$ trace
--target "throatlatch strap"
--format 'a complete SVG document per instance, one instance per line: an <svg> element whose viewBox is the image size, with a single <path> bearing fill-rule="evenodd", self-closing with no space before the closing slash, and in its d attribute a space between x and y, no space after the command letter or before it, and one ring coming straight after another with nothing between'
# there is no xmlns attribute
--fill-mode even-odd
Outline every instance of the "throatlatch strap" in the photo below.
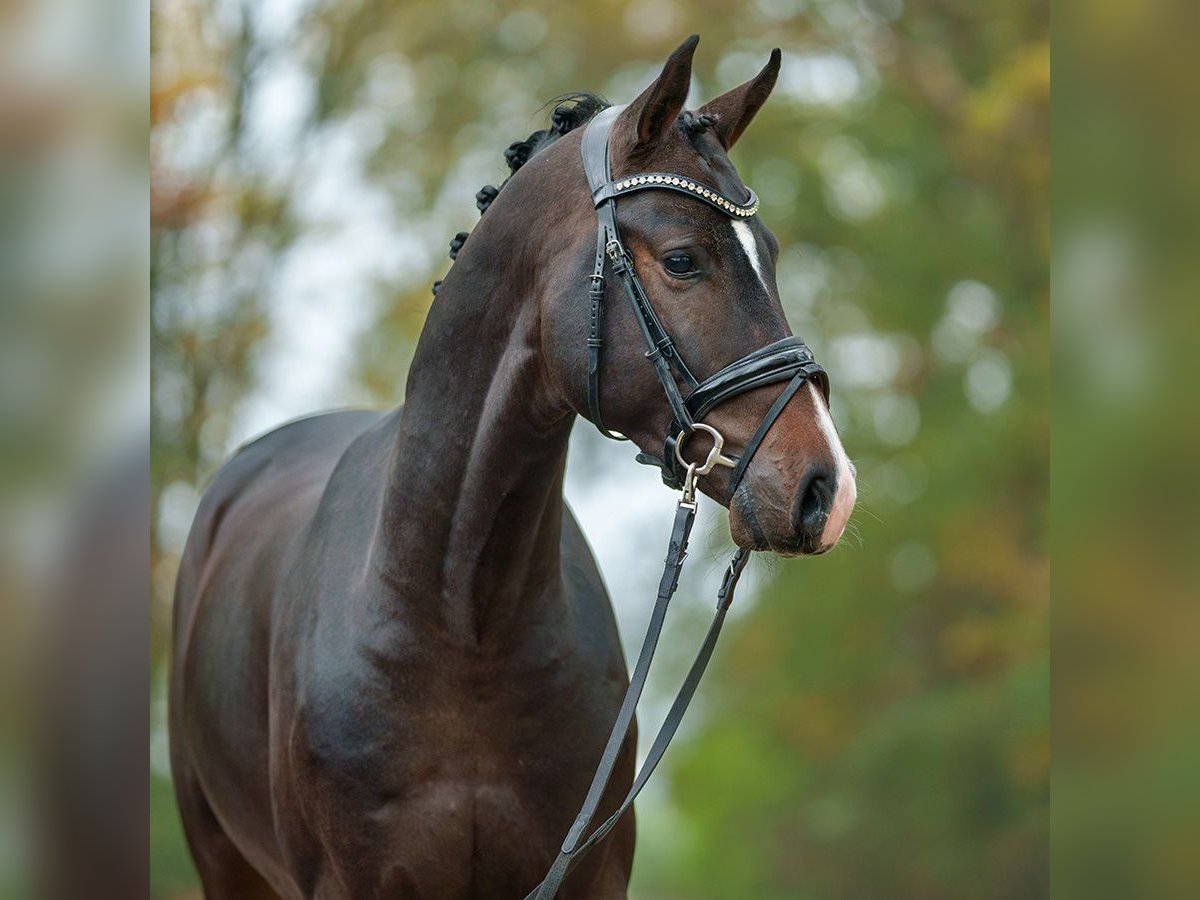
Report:
<svg viewBox="0 0 1200 900"><path fill-rule="evenodd" d="M707 633L630 790L616 810L584 840L584 834L594 817L629 729L636 706L642 692L670 598L676 590L694 517L694 510L681 504L677 513L658 597L636 666L616 721L581 809L548 873L539 886L528 894L524 900L552 900L567 875L584 856L611 831L631 807L664 755L692 700L715 647L739 579L751 552L739 548L727 569L718 594L716 611Z"/></svg>

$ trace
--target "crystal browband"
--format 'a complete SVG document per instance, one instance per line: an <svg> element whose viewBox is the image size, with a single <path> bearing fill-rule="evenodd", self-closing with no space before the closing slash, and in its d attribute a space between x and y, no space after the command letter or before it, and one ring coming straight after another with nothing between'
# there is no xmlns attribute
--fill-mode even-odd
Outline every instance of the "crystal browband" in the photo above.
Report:
<svg viewBox="0 0 1200 900"><path fill-rule="evenodd" d="M740 218L749 218L757 213L759 205L758 197L752 189L746 188L749 195L747 202L738 203L703 185L686 178L668 173L647 173L618 179L604 185L593 194L593 201L597 206L614 197L646 189L665 189L674 190L699 199L730 216Z"/></svg>

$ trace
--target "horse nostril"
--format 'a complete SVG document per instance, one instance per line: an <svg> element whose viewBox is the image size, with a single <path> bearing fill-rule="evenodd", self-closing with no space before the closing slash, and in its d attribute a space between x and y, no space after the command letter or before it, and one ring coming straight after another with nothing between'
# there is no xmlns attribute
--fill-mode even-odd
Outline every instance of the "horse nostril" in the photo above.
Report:
<svg viewBox="0 0 1200 900"><path fill-rule="evenodd" d="M793 525L797 534L810 538L819 537L827 520L835 493L835 475L833 469L820 464L813 464L807 468L801 480L794 503L793 512Z"/></svg>

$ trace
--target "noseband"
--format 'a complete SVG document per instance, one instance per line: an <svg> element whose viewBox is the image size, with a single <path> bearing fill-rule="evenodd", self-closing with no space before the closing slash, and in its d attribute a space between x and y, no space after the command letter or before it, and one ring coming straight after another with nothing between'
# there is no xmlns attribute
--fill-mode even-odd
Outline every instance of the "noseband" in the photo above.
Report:
<svg viewBox="0 0 1200 900"><path fill-rule="evenodd" d="M752 352L700 381L694 376L656 314L619 234L615 206L619 196L645 190L671 190L708 204L735 220L751 218L758 210L758 199L751 189L745 202L734 201L692 179L668 173L645 173L612 181L609 149L611 130L622 107L610 107L598 114L587 127L582 140L583 161L598 218L596 254L589 295L589 415L602 434L614 440L626 439L604 427L600 407L600 373L602 357L602 313L607 269L621 282L647 346L646 357L651 361L673 414L661 459L640 453L637 460L661 467L665 484L682 490L655 606L628 688L584 802L545 878L524 900L552 900L572 867L618 824L648 780L673 738L710 658L750 551L739 549L727 569L718 596L716 612L700 648L628 794L609 817L587 835L621 751L643 689L670 600L676 590L696 512L696 481L719 465L732 469L727 495L731 501L751 459L788 402L807 380L817 383L828 402L828 379L805 344L798 337L788 336ZM736 460L724 454L724 436L701 420L717 405L757 387L788 382ZM699 429L714 441L704 463L687 463L682 452L687 439Z"/></svg>
<svg viewBox="0 0 1200 900"><path fill-rule="evenodd" d="M801 338L788 336L748 354L701 381L695 377L656 314L620 236L616 218L618 197L646 190L670 190L707 204L736 221L754 217L759 205L757 196L748 187L745 201L735 201L688 177L667 173L645 173L612 180L610 147L612 129L622 107L609 107L597 115L586 128L581 147L584 167L598 218L596 253L590 288L588 401L590 418L601 433L614 440L625 439L604 427L600 404L600 379L603 345L602 318L606 268L620 281L647 346L646 357L651 361L673 414L661 458L639 453L638 461L660 466L665 484L692 494L696 479L721 464L732 469L726 496L731 500L751 459L786 404L807 379L815 381L828 401L828 379ZM702 428L715 442L705 462L692 468L684 459L682 448L706 414L717 405L749 390L779 382L790 382L736 460L723 454L724 437L709 425Z"/></svg>

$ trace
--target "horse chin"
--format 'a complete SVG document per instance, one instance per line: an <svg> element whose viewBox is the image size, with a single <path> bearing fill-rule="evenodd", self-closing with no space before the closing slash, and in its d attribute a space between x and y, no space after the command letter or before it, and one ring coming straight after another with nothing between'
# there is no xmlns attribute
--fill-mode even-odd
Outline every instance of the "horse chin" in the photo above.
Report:
<svg viewBox="0 0 1200 900"><path fill-rule="evenodd" d="M729 507L729 522L732 540L740 548L746 550L775 552L775 549L762 529L752 507L740 494Z"/></svg>
<svg viewBox="0 0 1200 900"><path fill-rule="evenodd" d="M780 539L769 534L756 514L752 503L748 502L745 496L740 494L729 507L729 521L732 540L739 548L762 552L770 552L776 555L789 558L821 555L832 549L832 545L817 546L809 544L794 534L789 534L786 538Z"/></svg>

